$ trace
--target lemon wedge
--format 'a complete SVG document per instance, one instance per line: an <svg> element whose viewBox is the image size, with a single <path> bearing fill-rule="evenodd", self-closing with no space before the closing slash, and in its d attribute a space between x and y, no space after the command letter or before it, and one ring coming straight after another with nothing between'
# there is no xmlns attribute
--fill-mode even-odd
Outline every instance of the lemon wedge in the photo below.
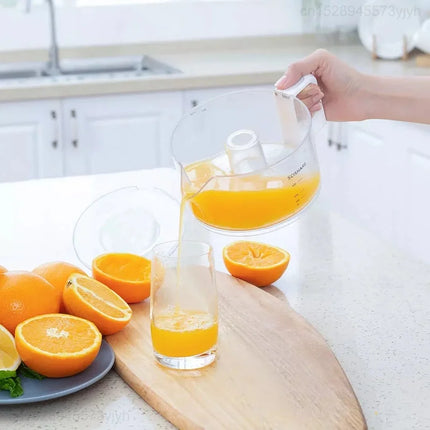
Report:
<svg viewBox="0 0 430 430"><path fill-rule="evenodd" d="M10 333L4 326L0 325L0 371L15 371L19 366L21 362L21 359L16 349L14 337Z"/></svg>

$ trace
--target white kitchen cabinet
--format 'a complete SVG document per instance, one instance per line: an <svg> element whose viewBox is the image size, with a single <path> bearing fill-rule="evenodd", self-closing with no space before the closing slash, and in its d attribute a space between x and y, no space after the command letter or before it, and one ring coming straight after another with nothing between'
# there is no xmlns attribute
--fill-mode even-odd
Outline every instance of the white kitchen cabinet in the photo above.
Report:
<svg viewBox="0 0 430 430"><path fill-rule="evenodd" d="M341 149L342 145L344 128L341 123L328 122L326 126L317 134L314 143L320 167L321 175L321 194L326 198L330 199L332 205L335 206L338 200L331 198L339 193L338 188L342 187L342 183L339 179L341 173L340 170L342 165L338 161L339 156L337 151Z"/></svg>
<svg viewBox="0 0 430 430"><path fill-rule="evenodd" d="M325 172L330 171L326 193L331 206L348 217L367 227L372 232L396 245L411 254L430 263L430 126L383 120L372 120L362 122L342 124L341 143L340 151L336 144L324 150L323 183L325 179Z"/></svg>
<svg viewBox="0 0 430 430"><path fill-rule="evenodd" d="M172 132L183 114L197 104L227 92L255 88L271 88L271 86L242 86L179 91L103 96L94 96L54 100L26 101L0 104L0 150L3 157L9 161L0 172L0 181L11 181L43 177L103 173L171 165L170 139Z"/></svg>
<svg viewBox="0 0 430 430"><path fill-rule="evenodd" d="M397 179L397 188L395 192L395 210L397 214L395 228L397 242L402 248L430 263L430 125L409 124L406 126L401 123L394 123L390 131L389 138L394 141L400 155L396 168L395 175Z"/></svg>
<svg viewBox="0 0 430 430"><path fill-rule="evenodd" d="M182 92L160 92L153 93L67 99L63 103L64 128L63 132L65 175L104 173L156 167L169 165L170 147L170 136L175 126L182 114Z"/></svg>
<svg viewBox="0 0 430 430"><path fill-rule="evenodd" d="M61 116L60 101L47 101L10 102L0 103L0 153L2 161L2 166L0 170L0 181L13 181L58 176L63 174L61 139Z"/></svg>
<svg viewBox="0 0 430 430"><path fill-rule="evenodd" d="M374 232L386 239L393 238L396 221L396 195L399 189L398 178L396 174L396 167L401 163L399 150L393 147L393 143L386 132L392 125L392 121L374 121L366 123L353 123L345 124L346 131L342 137L344 147L340 150L338 155L341 163L342 191L343 196L342 203L348 213L354 214L355 218L366 225Z"/></svg>

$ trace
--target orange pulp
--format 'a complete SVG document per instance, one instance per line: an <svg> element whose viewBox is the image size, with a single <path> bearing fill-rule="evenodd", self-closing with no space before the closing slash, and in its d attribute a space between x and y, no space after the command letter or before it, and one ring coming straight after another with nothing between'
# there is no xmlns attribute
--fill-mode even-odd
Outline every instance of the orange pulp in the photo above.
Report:
<svg viewBox="0 0 430 430"><path fill-rule="evenodd" d="M175 307L165 313L155 316L151 322L151 333L154 350L159 354L170 357L188 357L198 355L210 350L216 345L218 334L218 323L211 314L201 311L184 310Z"/></svg>

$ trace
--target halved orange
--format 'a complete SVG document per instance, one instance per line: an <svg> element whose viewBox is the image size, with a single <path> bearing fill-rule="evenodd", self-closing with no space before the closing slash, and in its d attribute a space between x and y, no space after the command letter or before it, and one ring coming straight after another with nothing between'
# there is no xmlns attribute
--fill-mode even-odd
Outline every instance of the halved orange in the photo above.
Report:
<svg viewBox="0 0 430 430"><path fill-rule="evenodd" d="M149 297L150 293L151 261L143 257L137 255L126 253L107 253L99 256L94 259L92 265L93 277L109 287L124 299L128 303L134 303L139 302Z"/></svg>
<svg viewBox="0 0 430 430"><path fill-rule="evenodd" d="M223 257L224 263L228 271L235 277L239 278L259 287L270 285L281 277L288 265L290 260L290 254L286 251L280 248L261 243L248 241L238 241L225 246L223 250Z"/></svg>
<svg viewBox="0 0 430 430"><path fill-rule="evenodd" d="M54 378L74 375L86 369L95 359L101 346L102 336L95 324L82 318L64 314L45 314L28 319L19 324L15 331L16 348L22 360L28 367L45 376Z"/></svg>
<svg viewBox="0 0 430 430"><path fill-rule="evenodd" d="M104 335L114 334L126 326L130 320L132 315L132 310L122 298L104 284L87 276L77 274L73 274L69 278L63 292L63 301L66 309L70 314L85 318L93 322Z"/></svg>

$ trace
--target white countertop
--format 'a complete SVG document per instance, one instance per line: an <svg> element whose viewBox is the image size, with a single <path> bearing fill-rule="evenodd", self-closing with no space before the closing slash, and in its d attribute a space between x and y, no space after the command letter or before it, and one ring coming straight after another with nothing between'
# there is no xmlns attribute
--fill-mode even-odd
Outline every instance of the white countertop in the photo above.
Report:
<svg viewBox="0 0 430 430"><path fill-rule="evenodd" d="M255 239L284 247L291 253L291 263L283 277L275 284L277 293L282 292L295 310L304 316L326 339L342 365L361 404L370 429L409 430L422 430L430 428L430 411L428 404L430 391L430 266L415 261L327 208L324 185L320 197L298 221L278 231ZM78 263L72 244L73 225L81 211L99 195L126 185L158 186L172 193L177 189L176 174L168 168L144 171L86 177L78 177L0 184L0 264L10 269L31 269L45 261L62 260ZM173 428L125 384L112 370L105 378L89 388L69 396L40 404L0 407L0 428L12 430L31 429L80 429L84 426L89 429L168 429ZM236 239L196 229L195 234L202 239L210 241L214 247L217 270L224 270L221 260L222 245Z"/></svg>
<svg viewBox="0 0 430 430"><path fill-rule="evenodd" d="M310 36L278 36L274 37L249 38L215 41L183 42L124 47L83 49L66 50L63 55L71 57L123 54L134 55L145 53L182 71L182 73L167 75L157 75L142 77L105 76L80 78L69 76L33 79L9 80L0 81L0 101L23 100L50 98L60 98L108 94L131 93L146 91L170 91L197 88L228 86L272 84L281 76L289 64L309 54L323 44ZM404 61L372 60L370 53L357 43L350 45L326 45L325 47L352 65L365 72L383 75L429 75L430 69L417 67L414 58ZM16 55L0 53L0 62L18 58L22 59L23 55ZM28 53L28 58L34 59L35 53ZM39 53L35 58L44 58L43 53Z"/></svg>

